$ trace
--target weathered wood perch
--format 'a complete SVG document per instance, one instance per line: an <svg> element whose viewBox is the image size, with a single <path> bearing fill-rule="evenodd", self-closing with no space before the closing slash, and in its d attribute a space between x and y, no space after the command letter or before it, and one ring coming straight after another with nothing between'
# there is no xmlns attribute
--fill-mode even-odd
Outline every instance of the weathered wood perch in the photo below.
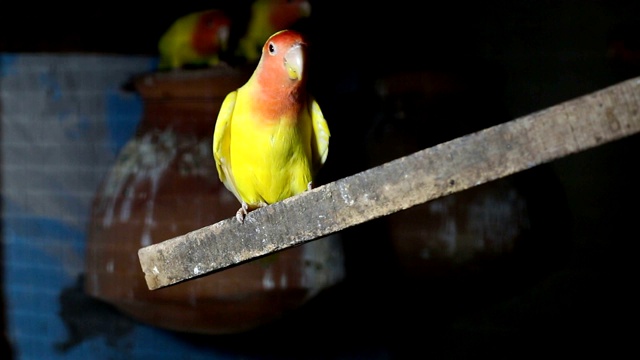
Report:
<svg viewBox="0 0 640 360"><path fill-rule="evenodd" d="M331 234L352 226L528 169L538 165L640 132L640 78L635 78L541 111L446 142L325 185L273 205L251 212L243 225L231 218L177 237L140 249L138 254L148 287L153 290L199 276Z"/></svg>

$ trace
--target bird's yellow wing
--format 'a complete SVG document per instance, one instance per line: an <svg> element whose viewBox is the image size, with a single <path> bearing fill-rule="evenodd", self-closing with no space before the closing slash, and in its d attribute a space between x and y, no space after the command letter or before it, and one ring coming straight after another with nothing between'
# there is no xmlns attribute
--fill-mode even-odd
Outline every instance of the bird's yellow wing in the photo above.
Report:
<svg viewBox="0 0 640 360"><path fill-rule="evenodd" d="M309 101L310 105L310 110L312 122L312 157L314 169L314 173L318 171L326 161L328 154L328 149L330 133L328 125L318 104L312 96Z"/></svg>
<svg viewBox="0 0 640 360"><path fill-rule="evenodd" d="M228 190L232 192L239 200L240 198L234 182L233 175L231 170L230 155L230 135L231 123L237 96L237 91L233 91L226 96L221 106L215 125L213 139L213 155L218 173L220 179Z"/></svg>

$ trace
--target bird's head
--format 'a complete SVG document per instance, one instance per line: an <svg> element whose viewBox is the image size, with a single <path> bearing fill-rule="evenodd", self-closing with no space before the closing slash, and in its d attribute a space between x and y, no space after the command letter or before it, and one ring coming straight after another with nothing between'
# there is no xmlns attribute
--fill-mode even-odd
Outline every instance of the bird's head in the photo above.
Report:
<svg viewBox="0 0 640 360"><path fill-rule="evenodd" d="M282 30L272 35L265 43L262 51L261 66L265 75L268 76L288 77L291 81L303 81L306 77L306 68L307 46L303 36L298 32L291 30Z"/></svg>
<svg viewBox="0 0 640 360"><path fill-rule="evenodd" d="M193 36L193 44L195 49L202 54L210 54L218 52L220 49L225 50L229 40L230 29L231 23L230 19L226 14L219 10L214 9L212 10L203 11L199 16Z"/></svg>

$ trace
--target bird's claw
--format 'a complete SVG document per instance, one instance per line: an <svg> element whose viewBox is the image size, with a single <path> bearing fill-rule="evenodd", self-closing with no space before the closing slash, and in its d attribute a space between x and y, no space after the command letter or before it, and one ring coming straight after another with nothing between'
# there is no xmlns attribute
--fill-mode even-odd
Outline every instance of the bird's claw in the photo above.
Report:
<svg viewBox="0 0 640 360"><path fill-rule="evenodd" d="M242 224L243 223L245 218L248 213L248 206L246 203L242 203L242 204L241 208L237 211L236 216L237 221Z"/></svg>

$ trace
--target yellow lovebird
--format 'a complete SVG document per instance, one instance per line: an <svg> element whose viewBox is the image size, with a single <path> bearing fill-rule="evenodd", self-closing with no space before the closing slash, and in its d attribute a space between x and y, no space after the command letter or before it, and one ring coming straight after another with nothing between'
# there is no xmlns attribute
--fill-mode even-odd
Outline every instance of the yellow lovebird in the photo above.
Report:
<svg viewBox="0 0 640 360"><path fill-rule="evenodd" d="M307 45L301 33L290 30L283 30L272 35L263 46L261 57L253 74L243 86L227 95L223 102L216 121L213 138L213 154L220 180L236 197L242 204L236 215L239 222L243 222L248 211L277 202L310 189L315 175L327 159L330 133L327 123L317 102L306 90L307 70Z"/></svg>
<svg viewBox="0 0 640 360"><path fill-rule="evenodd" d="M164 70L181 68L186 65L205 66L212 66L220 63L220 53L227 48L230 34L231 20L223 11L216 9L209 9L184 15L176 20L162 36L157 44L160 57L159 69Z"/></svg>

